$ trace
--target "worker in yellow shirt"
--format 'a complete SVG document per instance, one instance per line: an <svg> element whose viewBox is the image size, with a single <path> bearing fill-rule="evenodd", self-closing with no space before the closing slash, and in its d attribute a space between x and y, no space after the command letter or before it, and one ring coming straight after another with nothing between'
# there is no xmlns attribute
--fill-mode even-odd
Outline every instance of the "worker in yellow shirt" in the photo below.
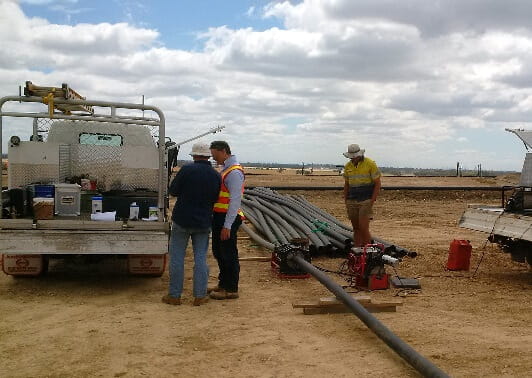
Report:
<svg viewBox="0 0 532 378"><path fill-rule="evenodd" d="M371 236L369 228L369 224L373 214L373 205L377 198L381 187L381 172L374 161L364 156L365 149L360 149L359 144L351 144L343 155L351 160L345 166L343 175L345 180L343 192L348 216L352 224L353 229L355 246L361 247L371 243Z"/></svg>

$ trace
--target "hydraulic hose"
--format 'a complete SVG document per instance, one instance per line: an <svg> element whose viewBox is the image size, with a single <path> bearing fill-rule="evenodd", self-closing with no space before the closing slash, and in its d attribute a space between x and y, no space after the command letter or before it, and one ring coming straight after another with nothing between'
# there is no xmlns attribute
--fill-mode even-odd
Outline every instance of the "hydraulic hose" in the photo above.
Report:
<svg viewBox="0 0 532 378"><path fill-rule="evenodd" d="M246 224L242 223L241 228L249 235L251 239L258 243L260 245L268 249L273 251L274 249L274 244L267 241L262 238L254 232Z"/></svg>
<svg viewBox="0 0 532 378"><path fill-rule="evenodd" d="M278 214L267 207L253 201L243 198L242 203L256 208L269 215L274 219L280 222L283 227L288 229L293 227L288 225L287 221L285 220ZM318 247L323 245L320 239L315 235L301 222L297 220L292 219L290 223L297 224L300 229L306 230L305 235L310 239L312 243ZM297 236L293 237L298 237L300 236L296 233Z"/></svg>
<svg viewBox="0 0 532 378"><path fill-rule="evenodd" d="M290 201L280 197L280 196L273 194L265 194L264 192L260 193L255 192L248 190L244 190L244 194L254 195L260 198L264 201L265 200L269 200L277 203L282 204L292 209L303 216L306 216L305 210ZM321 241L317 243L313 242L315 244L320 246ZM311 236L307 235L311 240L312 240Z"/></svg>
<svg viewBox="0 0 532 378"><path fill-rule="evenodd" d="M298 238L300 237L299 233L289 224L289 222L291 220L283 218L283 214L279 211L279 207L277 206L272 205L271 203L260 198L255 198L254 200L259 204L270 210L273 213L279 217L282 221L281 225L282 225L285 231L287 231L291 238ZM270 215L272 213L267 212L263 212L266 214Z"/></svg>
<svg viewBox="0 0 532 378"><path fill-rule="evenodd" d="M258 211L256 213L257 217L250 216L249 219L254 225L257 229L263 233L271 243L274 243L276 240L275 236L266 223L266 222L262 213ZM244 211L246 211L246 208L243 204Z"/></svg>
<svg viewBox="0 0 532 378"><path fill-rule="evenodd" d="M425 377L448 377L448 375L426 358L413 349L413 348L397 336L369 312L339 285L333 281L325 274L303 259L303 257L297 254L290 254L287 259L295 265L313 276L328 289L352 311L358 318L394 351Z"/></svg>
<svg viewBox="0 0 532 378"><path fill-rule="evenodd" d="M276 237L280 244L288 244L288 240L277 224L269 215L265 214L264 213L264 217L269 226L273 233Z"/></svg>

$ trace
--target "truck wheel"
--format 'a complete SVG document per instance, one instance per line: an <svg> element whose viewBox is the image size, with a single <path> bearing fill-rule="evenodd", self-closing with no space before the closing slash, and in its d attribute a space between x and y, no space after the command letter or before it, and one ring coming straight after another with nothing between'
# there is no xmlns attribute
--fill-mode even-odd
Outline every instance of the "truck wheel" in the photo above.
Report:
<svg viewBox="0 0 532 378"><path fill-rule="evenodd" d="M42 268L41 273L38 275L41 276L47 275L49 266L49 256L47 255L43 255Z"/></svg>

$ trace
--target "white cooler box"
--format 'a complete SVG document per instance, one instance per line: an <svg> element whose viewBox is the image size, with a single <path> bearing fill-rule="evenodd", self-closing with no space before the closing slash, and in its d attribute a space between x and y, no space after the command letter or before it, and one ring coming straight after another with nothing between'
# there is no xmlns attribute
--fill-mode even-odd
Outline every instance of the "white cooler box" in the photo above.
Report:
<svg viewBox="0 0 532 378"><path fill-rule="evenodd" d="M80 185L76 184L55 184L55 214L59 216L80 216L80 195L81 189Z"/></svg>

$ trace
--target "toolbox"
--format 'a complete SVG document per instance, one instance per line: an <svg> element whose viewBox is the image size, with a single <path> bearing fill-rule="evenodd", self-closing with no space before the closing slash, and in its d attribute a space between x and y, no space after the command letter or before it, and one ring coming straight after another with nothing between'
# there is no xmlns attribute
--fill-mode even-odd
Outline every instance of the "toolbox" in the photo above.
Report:
<svg viewBox="0 0 532 378"><path fill-rule="evenodd" d="M61 216L80 216L80 195L81 189L80 185L76 184L55 184L55 214Z"/></svg>

